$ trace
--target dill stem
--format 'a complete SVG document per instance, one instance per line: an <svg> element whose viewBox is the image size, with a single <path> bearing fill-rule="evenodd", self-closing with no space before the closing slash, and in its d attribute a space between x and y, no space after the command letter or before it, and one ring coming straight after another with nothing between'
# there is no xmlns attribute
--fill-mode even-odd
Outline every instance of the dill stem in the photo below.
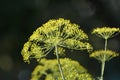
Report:
<svg viewBox="0 0 120 80"><path fill-rule="evenodd" d="M66 80L65 79L62 68L59 57L58 53L57 46L55 46L56 55L58 63L59 70L62 78L62 80Z"/></svg>
<svg viewBox="0 0 120 80"><path fill-rule="evenodd" d="M101 70L101 75L100 80L103 80L104 71L105 67L105 61L102 61Z"/></svg>
<svg viewBox="0 0 120 80"><path fill-rule="evenodd" d="M105 63L105 57L107 56L103 55L103 59L101 63L102 63L101 66L101 75L100 80L104 80L103 77L104 79L104 75ZM107 48L107 39L105 39L105 47L104 49L106 52Z"/></svg>
<svg viewBox="0 0 120 80"><path fill-rule="evenodd" d="M105 39L105 52L107 49L107 39Z"/></svg>

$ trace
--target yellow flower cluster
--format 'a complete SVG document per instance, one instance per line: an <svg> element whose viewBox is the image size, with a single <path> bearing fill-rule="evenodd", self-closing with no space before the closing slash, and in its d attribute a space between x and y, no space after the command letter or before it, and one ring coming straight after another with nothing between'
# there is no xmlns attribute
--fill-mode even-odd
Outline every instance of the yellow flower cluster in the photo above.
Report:
<svg viewBox="0 0 120 80"><path fill-rule="evenodd" d="M58 55L61 56L65 56L65 49L62 47L57 47ZM54 51L55 56L56 54L55 49Z"/></svg>
<svg viewBox="0 0 120 80"><path fill-rule="evenodd" d="M29 58L34 58L34 56L37 60L38 62L40 60L40 56L42 58L43 57L43 53L40 47L34 43L30 42L26 42L24 45L24 47L21 53L23 56L24 61L28 62L29 64Z"/></svg>
<svg viewBox="0 0 120 80"><path fill-rule="evenodd" d="M83 50L88 49L86 50L91 50L92 48L92 46L88 43L83 41L89 40L88 39L88 38L87 34L84 33L77 24L74 24L72 23L68 20L62 19L64 18L60 18L56 20L55 19L51 20L50 20L46 23L41 26L42 27L37 28L37 30L35 30L28 40L28 42L26 42L22 50L22 55L24 60L28 62L30 58L34 58L38 60L39 61L42 57L47 55L52 49L54 49L55 46L63 47L64 49L64 47L72 49ZM63 51L58 51L61 52L65 52ZM60 53L58 54L62 54L64 53Z"/></svg>
<svg viewBox="0 0 120 80"><path fill-rule="evenodd" d="M63 41L62 45L63 44L68 48L78 50L83 50L87 49L88 51L92 51L93 49L91 45L87 42L82 42L78 40L72 39L67 39L64 41Z"/></svg>
<svg viewBox="0 0 120 80"><path fill-rule="evenodd" d="M96 28L91 32L94 34L98 35L98 36L103 38L106 39L110 38L118 34L119 32L120 34L120 29L118 28L113 28L107 27L104 27L100 28Z"/></svg>
<svg viewBox="0 0 120 80"><path fill-rule="evenodd" d="M45 60L45 59L41 61L41 64L43 65L38 65L34 70L32 73L31 80L58 80L62 80L61 76L60 76L58 67L57 62L57 60L56 59L50 60ZM66 58L64 59L60 59L63 71L64 71L65 79L68 80L93 80L91 76L84 67L83 67L76 61ZM44 79L43 78L44 75Z"/></svg>
<svg viewBox="0 0 120 80"><path fill-rule="evenodd" d="M111 50L105 50L107 51L103 50L97 50L99 51L95 51L89 55L91 56L89 57L92 57L102 62L102 61L106 62L104 61L108 61L113 58L119 56L119 54Z"/></svg>

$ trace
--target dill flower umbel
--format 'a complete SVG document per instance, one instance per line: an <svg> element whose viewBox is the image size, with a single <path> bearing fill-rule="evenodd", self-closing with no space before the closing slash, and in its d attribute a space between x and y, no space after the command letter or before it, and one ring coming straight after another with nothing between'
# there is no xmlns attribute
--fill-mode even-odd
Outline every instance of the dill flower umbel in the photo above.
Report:
<svg viewBox="0 0 120 80"><path fill-rule="evenodd" d="M31 80L62 80L60 76L59 71L57 65L57 61L56 59L50 60L43 59L43 61L42 59L40 63L43 65L38 65L34 70L32 73L31 78ZM77 61L72 60L68 58L64 58L66 59L60 59L62 67L64 72L65 78L65 80L93 80L91 76L84 67L80 65Z"/></svg>
<svg viewBox="0 0 120 80"><path fill-rule="evenodd" d="M21 53L22 53L22 54L24 61L29 62L30 59L33 58L37 59L37 61L41 60L41 58L45 57L45 56L57 47L58 48L57 51L59 55L64 53L66 51L62 48L66 48L65 47L70 49L81 50L92 50L92 46L87 42L85 41L89 39L88 38L87 34L85 34L83 30L81 30L79 26L76 24L72 23L68 20L62 19L64 18L60 18L56 20L54 19L50 20L44 24L40 27L35 30L26 43L25 43ZM59 50L61 51L58 51Z"/></svg>
<svg viewBox="0 0 120 80"><path fill-rule="evenodd" d="M120 29L118 28L103 27L101 28L97 28L93 29L92 34L96 34L98 36L104 39L105 40L104 45L104 50L100 50L92 52L90 55L90 57L92 57L96 59L101 62L101 77L100 75L99 80L104 80L104 76L105 62L111 60L113 58L118 56L119 54L111 50L108 50L107 47L108 43L108 39L113 37L119 33L120 33Z"/></svg>
<svg viewBox="0 0 120 80"><path fill-rule="evenodd" d="M103 38L106 39L110 38L118 34L119 32L120 34L120 29L118 28L113 28L107 27L103 27L101 28L96 28L92 31L92 35L93 34L99 35L98 36Z"/></svg>
<svg viewBox="0 0 120 80"><path fill-rule="evenodd" d="M119 54L111 50L105 50L107 51L103 50L97 50L99 51L95 51L89 55L91 56L89 57L92 57L102 62L102 61L106 62L104 61L108 61L113 58L119 56Z"/></svg>

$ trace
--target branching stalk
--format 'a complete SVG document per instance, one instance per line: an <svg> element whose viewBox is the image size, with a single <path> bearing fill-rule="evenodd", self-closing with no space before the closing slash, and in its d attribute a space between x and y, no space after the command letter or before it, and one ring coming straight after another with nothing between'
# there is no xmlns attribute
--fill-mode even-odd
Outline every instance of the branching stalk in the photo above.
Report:
<svg viewBox="0 0 120 80"><path fill-rule="evenodd" d="M66 80L65 79L62 68L59 57L58 53L57 46L55 46L55 50L58 63L59 70L62 78L62 80Z"/></svg>

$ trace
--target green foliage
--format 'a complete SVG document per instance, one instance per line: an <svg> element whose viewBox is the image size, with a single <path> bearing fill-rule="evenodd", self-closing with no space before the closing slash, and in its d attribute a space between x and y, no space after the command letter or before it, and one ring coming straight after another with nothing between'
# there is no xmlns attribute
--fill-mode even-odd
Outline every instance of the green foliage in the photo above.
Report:
<svg viewBox="0 0 120 80"><path fill-rule="evenodd" d="M89 39L88 38L87 34L84 33L83 30L81 30L79 26L76 24L71 23L69 20L65 20L62 18L60 18L56 20L52 19L54 20L49 20L48 22L44 24L35 31L33 33L28 40L24 45L24 46L21 53L22 53L22 54L24 61L29 62L30 62L30 59L33 58L37 59L37 61L41 60L41 58L45 57L48 53L55 48L55 46L59 47L61 50L60 52L59 50L59 55L63 55L65 51L63 48L65 48L65 47L70 49L81 50L92 50L92 46L87 42L85 41Z"/></svg>
<svg viewBox="0 0 120 80"><path fill-rule="evenodd" d="M61 76L60 75L57 63L57 60L56 59L50 60L42 59L40 63L42 65L39 65L36 67L32 73L31 80L62 80ZM60 59L63 70L65 77L66 80L93 80L91 76L84 67L83 67L76 61L72 60L68 58L64 58L66 59Z"/></svg>

